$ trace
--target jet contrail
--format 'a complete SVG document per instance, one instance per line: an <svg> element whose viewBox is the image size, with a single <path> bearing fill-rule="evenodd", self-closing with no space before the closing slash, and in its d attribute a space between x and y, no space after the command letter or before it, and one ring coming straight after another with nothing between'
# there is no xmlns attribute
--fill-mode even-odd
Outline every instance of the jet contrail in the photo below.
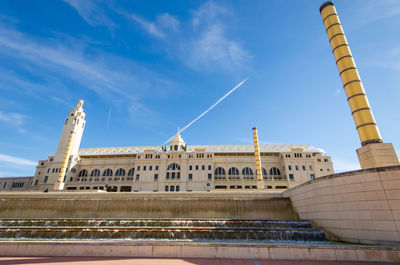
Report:
<svg viewBox="0 0 400 265"><path fill-rule="evenodd" d="M109 110L107 123L106 128L107 132L108 130L110 120L111 112L111 107Z"/></svg>
<svg viewBox="0 0 400 265"><path fill-rule="evenodd" d="M180 133L187 129L190 126L206 114L211 110L223 100L238 88L244 84L248 79L249 78L246 78L243 80L227 93L217 101L210 107L205 111L181 129L178 129L179 134ZM164 145L173 139L175 135L174 135L168 139L163 145Z"/></svg>

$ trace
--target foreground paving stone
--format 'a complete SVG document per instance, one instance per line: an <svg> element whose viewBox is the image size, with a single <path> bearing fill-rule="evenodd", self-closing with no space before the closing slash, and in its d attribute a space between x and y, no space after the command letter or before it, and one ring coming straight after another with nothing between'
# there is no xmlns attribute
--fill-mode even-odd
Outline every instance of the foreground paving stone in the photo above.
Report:
<svg viewBox="0 0 400 265"><path fill-rule="evenodd" d="M245 259L190 259L192 258L184 259L167 259L145 258L104 257L0 257L0 264L3 265L26 264L45 264L52 265L61 264L65 265L72 264L83 264L87 265L94 264L114 264L123 265L127 264L132 265L138 264L143 265L167 265L171 264L176 265L184 265L189 264L194 265L371 265L375 264L380 265L389 265L398 264L400 263L376 262L370 262L350 261L346 262L340 261L312 261L290 260L267 260Z"/></svg>

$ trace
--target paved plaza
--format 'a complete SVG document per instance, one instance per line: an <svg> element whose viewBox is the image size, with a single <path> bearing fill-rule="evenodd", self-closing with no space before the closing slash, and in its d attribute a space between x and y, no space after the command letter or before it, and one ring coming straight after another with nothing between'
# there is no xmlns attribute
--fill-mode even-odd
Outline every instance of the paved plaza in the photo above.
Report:
<svg viewBox="0 0 400 265"><path fill-rule="evenodd" d="M370 265L377 264L381 265L390 264L400 264L400 263L376 262L346 261L310 261L288 260L266 260L244 259L193 259L189 258L175 259L138 258L110 257L0 257L0 264L3 265L30 264L43 264L54 265L58 264L62 265L75 264L94 264L98 265L107 264L111 264L126 265L124 264L134 265L138 264L143 265L187 265L191 264L196 265Z"/></svg>

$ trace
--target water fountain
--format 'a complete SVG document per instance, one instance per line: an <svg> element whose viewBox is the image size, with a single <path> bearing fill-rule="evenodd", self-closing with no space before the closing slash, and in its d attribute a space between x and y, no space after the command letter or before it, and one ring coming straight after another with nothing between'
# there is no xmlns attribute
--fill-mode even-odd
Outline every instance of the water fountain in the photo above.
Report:
<svg viewBox="0 0 400 265"><path fill-rule="evenodd" d="M101 240L110 240L114 239L132 241L160 240L185 241L237 241L284 242L289 241L300 242L320 242L325 241L323 232L314 228L310 222L297 220L272 220L240 219L181 219L163 218L113 219L65 218L15 219L0 219L0 238L5 239L53 239L63 240L70 239Z"/></svg>

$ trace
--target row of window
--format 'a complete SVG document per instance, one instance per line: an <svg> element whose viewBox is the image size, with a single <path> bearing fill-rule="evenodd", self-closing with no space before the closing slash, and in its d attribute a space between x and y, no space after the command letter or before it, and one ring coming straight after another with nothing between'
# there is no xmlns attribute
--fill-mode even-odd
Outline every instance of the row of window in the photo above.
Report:
<svg viewBox="0 0 400 265"><path fill-rule="evenodd" d="M171 192L175 192L173 191L179 192L180 190L180 186L178 185L174 186L174 185L169 186L167 184L165 187L165 191L168 192L168 191Z"/></svg>
<svg viewBox="0 0 400 265"><path fill-rule="evenodd" d="M20 188L24 187L24 182L16 182L12 184L12 188Z"/></svg>
<svg viewBox="0 0 400 265"><path fill-rule="evenodd" d="M229 168L228 175L235 176L240 175L239 172L239 170L235 167ZM275 176L277 175L281 175L281 173L279 169L275 167L272 167L269 171L269 175ZM242 169L242 175L246 176L251 175L253 175L253 171L251 168L247 167L246 167ZM219 168L216 168L214 173L219 176L224 175L226 175L225 169L221 167L217 167ZM262 168L262 173L263 175L267 175L267 170L264 168Z"/></svg>
<svg viewBox="0 0 400 265"><path fill-rule="evenodd" d="M199 165L195 165L195 170L199 170L200 166L199 168ZM201 165L201 170L205 170L205 165ZM189 165L189 170L193 170L193 166L191 165ZM208 170L211 170L212 168L212 166L210 165L208 165Z"/></svg>
<svg viewBox="0 0 400 265"><path fill-rule="evenodd" d="M306 166L304 165L300 166L303 168L301 169L305 171L306 170ZM299 166L297 165L295 165L295 170L298 171L299 170ZM292 166L290 165L288 165L288 170L292 170ZM313 170L313 169L312 165L309 165L309 170Z"/></svg>
<svg viewBox="0 0 400 265"><path fill-rule="evenodd" d="M54 169L48 168L47 173L51 173L50 172L52 169L52 173L59 173L61 170L61 168L52 168ZM77 169L73 168L72 167L71 172L75 173L77 171L75 170ZM68 172L68 168L67 167L66 172ZM39 174L41 173L40 171Z"/></svg>

